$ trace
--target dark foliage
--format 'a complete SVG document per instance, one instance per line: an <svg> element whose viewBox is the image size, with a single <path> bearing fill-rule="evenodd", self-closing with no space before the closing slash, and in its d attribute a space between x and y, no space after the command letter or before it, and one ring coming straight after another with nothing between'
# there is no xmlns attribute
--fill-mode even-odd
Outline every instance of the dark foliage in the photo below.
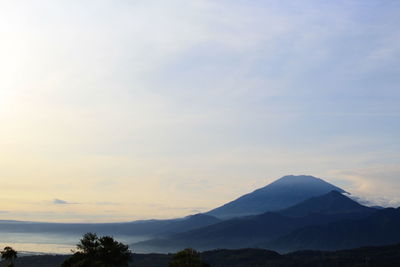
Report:
<svg viewBox="0 0 400 267"><path fill-rule="evenodd" d="M1 258L7 260L5 261L9 261L9 267L13 267L14 265L14 261L17 257L17 253L12 247L6 246L1 253Z"/></svg>
<svg viewBox="0 0 400 267"><path fill-rule="evenodd" d="M60 267L60 266L64 260L65 261L69 256L65 255L38 255L34 256L26 256L20 257L15 260L15 266L18 267ZM5 262L1 262L0 267L6 267L9 265Z"/></svg>
<svg viewBox="0 0 400 267"><path fill-rule="evenodd" d="M86 233L77 245L77 251L69 258L63 262L62 267L122 267L129 266L129 262L131 259L132 254L128 246L122 243L115 241L112 237L108 236L99 237L95 234L91 233Z"/></svg>
<svg viewBox="0 0 400 267"><path fill-rule="evenodd" d="M211 266L202 261L202 260L199 252L191 248L187 248L175 254L171 260L168 265L168 267L204 267Z"/></svg>
<svg viewBox="0 0 400 267"><path fill-rule="evenodd" d="M217 250L202 252L199 255L203 261L213 267L245 267L254 266L261 267L265 266L284 267L348 267L360 267L364 266L373 267L400 267L400 244L395 245L376 247L367 247L355 249L329 252L327 251L299 251L282 255L272 251L257 249L223 250ZM67 256L35 256L21 257L16 260L16 266L21 267L59 267L62 261ZM175 255L169 254L134 254L135 261L128 266L141 267L166 267ZM0 267L7 267L8 262L1 262ZM95 265L80 265L89 267Z"/></svg>

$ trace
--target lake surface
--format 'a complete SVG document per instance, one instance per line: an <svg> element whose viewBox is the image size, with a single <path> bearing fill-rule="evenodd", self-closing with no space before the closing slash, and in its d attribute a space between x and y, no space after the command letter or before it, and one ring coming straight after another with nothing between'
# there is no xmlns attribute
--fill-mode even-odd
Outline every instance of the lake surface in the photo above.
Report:
<svg viewBox="0 0 400 267"><path fill-rule="evenodd" d="M0 232L0 247L1 249L7 246L11 246L20 253L35 254L45 253L48 254L70 254L72 250L76 248L76 245L82 237L83 235L73 234L40 233L16 233ZM118 241L128 245L137 242L147 239L145 237L116 235L113 237ZM134 251L134 248L130 249Z"/></svg>

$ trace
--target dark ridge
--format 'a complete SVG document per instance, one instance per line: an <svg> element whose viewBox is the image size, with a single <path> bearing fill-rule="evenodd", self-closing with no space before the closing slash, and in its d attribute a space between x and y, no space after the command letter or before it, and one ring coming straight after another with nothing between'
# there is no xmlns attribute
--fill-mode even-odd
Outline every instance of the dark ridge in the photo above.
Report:
<svg viewBox="0 0 400 267"><path fill-rule="evenodd" d="M375 209L364 206L337 191L334 190L329 193L325 195L310 198L298 204L286 209L279 211L279 213L286 216L295 217L303 217L312 214L333 214L356 213L372 213L376 211Z"/></svg>
<svg viewBox="0 0 400 267"><path fill-rule="evenodd" d="M229 218L243 216L260 214L269 211L275 211L287 208L312 197L323 195L328 193L333 190L344 193L345 191L316 177L303 175L297 176L289 175L291 176L285 176L264 187L242 196L237 199L210 211L207 214L226 219Z"/></svg>
<svg viewBox="0 0 400 267"><path fill-rule="evenodd" d="M283 236L272 242L264 244L265 247L269 247L282 252L295 251L301 249L307 249L332 250L356 248L356 247L372 245L377 246L400 242L400 209L388 208L383 210L379 210L372 214L364 218L355 220L343 220L326 225L308 226L294 231L288 234Z"/></svg>
<svg viewBox="0 0 400 267"><path fill-rule="evenodd" d="M251 266L266 267L270 266L285 267L304 267L308 266L341 267L367 266L372 267L398 267L400 260L400 244L384 246L364 247L349 250L331 251L299 251L283 255L274 251L259 249L220 250L206 251L200 254L203 261L209 264L213 267L247 267ZM55 256L43 255L41 256L29 256L16 259L15 266L22 267L59 267L64 260L70 256L64 255L57 255ZM134 254L131 262L129 266L142 267L167 267L173 254L153 254ZM0 263L0 267L5 267L9 264L4 261Z"/></svg>

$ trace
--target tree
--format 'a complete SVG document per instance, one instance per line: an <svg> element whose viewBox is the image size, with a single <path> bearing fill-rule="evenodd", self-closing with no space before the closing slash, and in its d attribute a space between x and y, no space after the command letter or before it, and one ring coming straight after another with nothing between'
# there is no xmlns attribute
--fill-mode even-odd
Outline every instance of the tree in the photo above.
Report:
<svg viewBox="0 0 400 267"><path fill-rule="evenodd" d="M77 245L77 251L69 258L63 262L62 267L123 267L128 266L131 259L132 254L128 246L113 239L113 237L107 236L99 237L93 233L86 233Z"/></svg>
<svg viewBox="0 0 400 267"><path fill-rule="evenodd" d="M1 253L1 258L9 261L10 262L8 266L11 267L15 266L14 265L14 261L17 257L17 253L12 247L6 246Z"/></svg>
<svg viewBox="0 0 400 267"><path fill-rule="evenodd" d="M191 248L187 248L175 254L169 263L168 267L209 267L209 264L206 263L201 260L200 253L197 251Z"/></svg>

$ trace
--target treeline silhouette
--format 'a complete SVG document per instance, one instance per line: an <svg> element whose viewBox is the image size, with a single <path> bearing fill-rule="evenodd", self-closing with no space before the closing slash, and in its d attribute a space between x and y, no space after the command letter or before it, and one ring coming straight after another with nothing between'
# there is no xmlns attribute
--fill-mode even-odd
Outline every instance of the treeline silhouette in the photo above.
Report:
<svg viewBox="0 0 400 267"><path fill-rule="evenodd" d="M99 261L97 266L124 266L147 267L173 267L177 266L182 267L188 266L197 267L209 266L216 267L265 267L269 266L282 267L306 267L310 266L337 267L369 266L370 267L396 267L400 266L400 244L385 246L366 247L355 249L335 251L301 251L285 254L280 254L276 252L262 249L243 249L231 250L223 249L201 252L191 249L186 249L174 254L129 254L129 259L125 257L116 265L110 261L106 263ZM73 262L74 255L45 255L41 256L32 256L20 257L15 260L15 267L57 267ZM114 240L114 244L118 244L122 250L113 252L116 259L121 260L121 254L126 256L129 251L124 245ZM9 261L4 261L0 263L0 267L8 266ZM85 258L78 257L79 261Z"/></svg>

